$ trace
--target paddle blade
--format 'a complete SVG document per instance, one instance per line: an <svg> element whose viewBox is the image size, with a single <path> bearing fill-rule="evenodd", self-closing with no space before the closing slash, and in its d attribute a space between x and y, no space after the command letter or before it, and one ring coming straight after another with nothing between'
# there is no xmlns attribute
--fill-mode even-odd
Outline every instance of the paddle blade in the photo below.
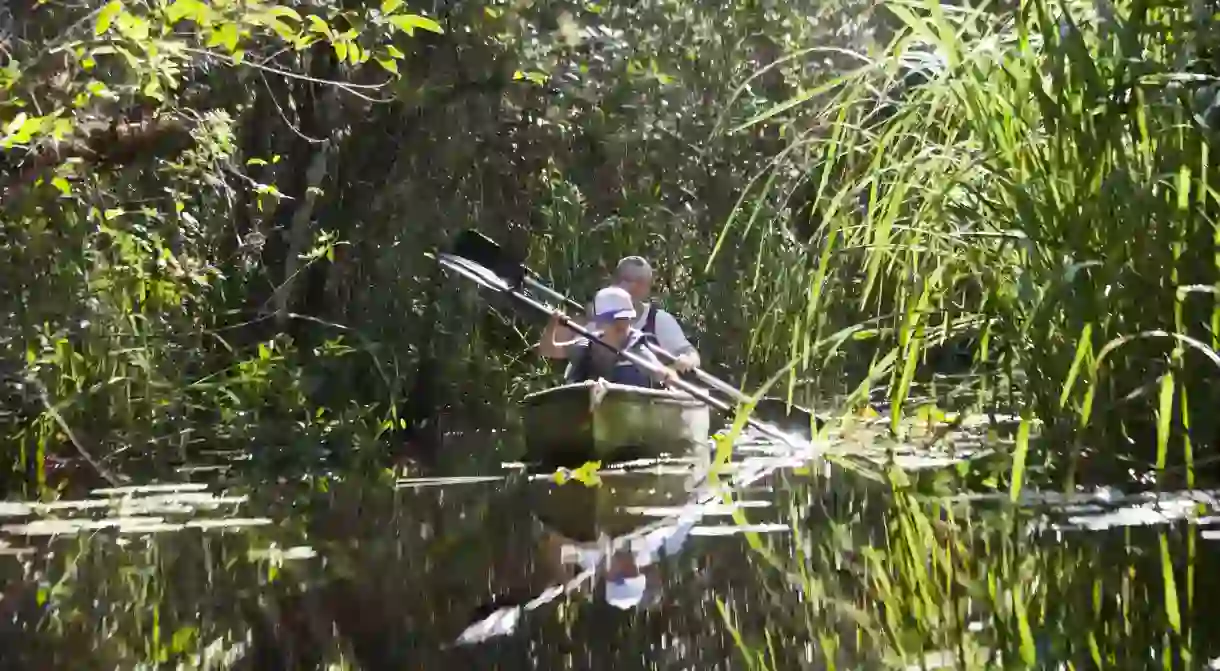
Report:
<svg viewBox="0 0 1220 671"><path fill-rule="evenodd" d="M434 258L445 268L455 272L471 280L484 287L501 292L510 292L511 288L502 277L482 265L471 261L463 257L441 253Z"/></svg>
<svg viewBox="0 0 1220 671"><path fill-rule="evenodd" d="M515 259L495 242L480 232L468 228L457 235L454 241L452 254L466 259L491 270L504 279L510 286L520 287L524 280L526 271L522 260Z"/></svg>

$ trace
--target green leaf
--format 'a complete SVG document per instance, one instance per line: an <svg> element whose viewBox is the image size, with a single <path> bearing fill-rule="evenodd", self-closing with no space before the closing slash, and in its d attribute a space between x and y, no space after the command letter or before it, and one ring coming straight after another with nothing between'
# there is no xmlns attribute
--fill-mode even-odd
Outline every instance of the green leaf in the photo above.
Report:
<svg viewBox="0 0 1220 671"><path fill-rule="evenodd" d="M210 11L208 7L198 0L176 0L174 3L167 7L165 11L168 22L172 25L185 18L190 18L202 26L206 25L210 16Z"/></svg>
<svg viewBox="0 0 1220 671"><path fill-rule="evenodd" d="M1032 667L1037 659L1036 648L1033 638L1024 601L1018 589L1014 596L1014 608L1016 612L1020 644L1020 656L1026 667Z"/></svg>
<svg viewBox="0 0 1220 671"><path fill-rule="evenodd" d="M74 128L73 120L68 118L57 118L54 122L51 131L52 136L57 140L61 140L69 134L71 133Z"/></svg>
<svg viewBox="0 0 1220 671"><path fill-rule="evenodd" d="M1030 441L1031 423L1027 417L1023 417L1018 427L1018 431L1014 447L1013 458L1011 469L1010 500L1015 503L1019 500L1025 473L1025 466Z"/></svg>
<svg viewBox="0 0 1220 671"><path fill-rule="evenodd" d="M378 64L390 73L397 75L399 72L397 64L393 59L377 59Z"/></svg>
<svg viewBox="0 0 1220 671"><path fill-rule="evenodd" d="M246 161L246 165L268 165L268 162L266 160L259 158L252 158Z"/></svg>
<svg viewBox="0 0 1220 671"><path fill-rule="evenodd" d="M149 23L144 19L129 13L123 13L117 18L116 23L117 27L122 35L134 41L141 42L145 41L149 37L150 31ZM151 51L153 45L148 45L147 48Z"/></svg>
<svg viewBox="0 0 1220 671"><path fill-rule="evenodd" d="M52 185L59 189L62 195L70 195L71 191L71 187L68 181L64 177L58 176L52 179Z"/></svg>
<svg viewBox="0 0 1220 671"><path fill-rule="evenodd" d="M287 23L279 19L272 19L269 24L279 37L286 41L291 42L297 39L297 33L295 29Z"/></svg>
<svg viewBox="0 0 1220 671"><path fill-rule="evenodd" d="M239 37L238 26L234 23L227 23L222 26L220 30L222 43L228 52L233 53L236 49Z"/></svg>
<svg viewBox="0 0 1220 671"><path fill-rule="evenodd" d="M142 90L142 94L146 96L163 102L164 98L159 80L154 77L148 81Z"/></svg>
<svg viewBox="0 0 1220 671"><path fill-rule="evenodd" d="M290 19L299 23L302 20L300 15L296 11L291 8L283 6L277 6L268 10L268 13L274 16Z"/></svg>
<svg viewBox="0 0 1220 671"><path fill-rule="evenodd" d="M1169 624L1175 632L1181 633L1181 617L1172 561L1169 550L1166 535L1158 534L1159 539L1163 586L1164 586L1164 604L1165 614Z"/></svg>
<svg viewBox="0 0 1220 671"><path fill-rule="evenodd" d="M196 640L197 630L195 627L183 627L174 632L171 639L170 649L174 653L186 653Z"/></svg>
<svg viewBox="0 0 1220 671"><path fill-rule="evenodd" d="M5 127L5 134L13 134L22 127L28 118L27 114L23 112L19 112Z"/></svg>
<svg viewBox="0 0 1220 671"><path fill-rule="evenodd" d="M310 14L306 17L310 23L310 31L328 35L331 33L329 25L320 16Z"/></svg>
<svg viewBox="0 0 1220 671"><path fill-rule="evenodd" d="M388 15L403 5L403 0L383 0L381 7L381 12Z"/></svg>
<svg viewBox="0 0 1220 671"><path fill-rule="evenodd" d="M420 29L443 35L443 29L437 22L424 16L410 14L408 15L398 15L389 17L389 22L407 34L413 36L416 29Z"/></svg>
<svg viewBox="0 0 1220 671"><path fill-rule="evenodd" d="M123 6L120 0L112 0L99 11L94 29L95 36L99 36L105 33L111 26L115 19L123 10Z"/></svg>
<svg viewBox="0 0 1220 671"><path fill-rule="evenodd" d="M513 77L514 80L525 80L537 85L543 85L548 81L549 77L546 73L535 71L526 72L522 71L515 71Z"/></svg>
<svg viewBox="0 0 1220 671"><path fill-rule="evenodd" d="M347 59L348 45L346 42L336 42L332 45L335 52L337 59L341 62Z"/></svg>
<svg viewBox="0 0 1220 671"><path fill-rule="evenodd" d="M397 48L392 44L387 46L386 50L389 55L394 58L399 59L405 58L405 54Z"/></svg>

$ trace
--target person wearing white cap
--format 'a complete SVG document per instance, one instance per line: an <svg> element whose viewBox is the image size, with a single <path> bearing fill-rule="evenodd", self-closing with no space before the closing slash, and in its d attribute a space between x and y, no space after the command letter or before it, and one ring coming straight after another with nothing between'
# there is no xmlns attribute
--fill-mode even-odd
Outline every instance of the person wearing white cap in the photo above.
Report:
<svg viewBox="0 0 1220 671"><path fill-rule="evenodd" d="M665 367L644 345L644 334L632 326L637 315L631 295L619 286L605 287L596 294L593 304L591 329L598 338L620 350L629 351L648 361L650 370L642 370L627 359L606 348L595 345L585 338L557 342L555 337L565 330L558 312L553 315L544 332L538 352L544 357L570 361L566 376L569 382L602 379L614 383L634 386L649 387L672 380L677 374L673 369Z"/></svg>

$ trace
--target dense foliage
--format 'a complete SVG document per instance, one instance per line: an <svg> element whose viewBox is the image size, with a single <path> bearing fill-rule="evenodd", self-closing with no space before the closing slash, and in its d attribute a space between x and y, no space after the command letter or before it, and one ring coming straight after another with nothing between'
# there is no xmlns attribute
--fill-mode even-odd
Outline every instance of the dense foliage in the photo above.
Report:
<svg viewBox="0 0 1220 671"><path fill-rule="evenodd" d="M970 410L1013 411L1020 423L993 472L975 463L941 475L1021 500L1023 489L1094 482L1193 487L1215 473L1220 335L1220 237L1212 148L1220 113L1215 21L1208 3L1048 0L973 6L908 0L813 2L562 1L289 3L183 0L47 0L0 7L0 383L0 459L5 484L42 495L59 482L144 479L223 450L274 468L330 456L354 466L384 464L387 449L432 457L444 431L512 422L511 400L555 377L531 352L536 326L501 303L445 276L428 255L465 227L486 231L578 299L594 292L620 255L647 254L658 268L657 297L681 317L711 367L759 385L778 369L772 392L791 391L822 409L888 404L895 435L941 411L911 402L912 389L946 371L979 373L951 394ZM792 500L791 520L834 526L777 551L753 537L763 580L721 611L751 669L859 658L902 668L943 650L962 668L1068 659L1102 668L1152 653L1166 669L1204 657L1206 604L1196 603L1196 531L1160 533L1144 547L1126 536L1108 556L1050 541L1013 509L982 513L933 500L894 470L877 506ZM50 612L82 643L48 650L106 649L106 658L167 660L197 647L195 593L178 614L143 607L155 581L136 583L83 550L45 558L62 576L92 565L101 594L114 593L147 648L92 629L98 599L23 567L22 613ZM377 577L354 599L345 580L323 582L328 622L363 622L353 604L406 602L412 576L394 574L408 556L428 582L435 550L406 535L351 575ZM283 542L347 541L366 504L357 483L349 517ZM443 453L469 459L510 457L513 445L478 446ZM233 565L224 551L187 572L221 575ZM411 533L434 533L424 513L411 509ZM796 473L801 497L824 484ZM400 508L383 479L368 488ZM255 592L276 578L243 572ZM369 519L367 536L383 538L381 520ZM481 519L493 504L480 501L468 519ZM321 548L337 564L346 551Z"/></svg>
<svg viewBox="0 0 1220 671"><path fill-rule="evenodd" d="M593 292L619 255L642 252L658 262L660 298L682 317L715 369L760 373L795 359L786 381L797 392L884 392L896 410L926 368L964 357L988 372L979 396L1051 429L1065 476L1101 451L1159 469L1188 463L1215 441L1214 408L1216 239L1209 157L1214 65L1207 25L1192 8L1154 9L1138 3L1024 6L1022 10L766 3L457 3L427 13L400 2L305 7L177 1L171 3L25 4L7 15L3 103L5 320L2 339L11 410L4 418L10 459L27 480L42 481L45 457L82 457L107 474L110 459L179 462L198 447L274 434L265 450L331 447L356 457L437 430L445 408L465 407L478 422L503 422L501 399L550 374L529 352L534 330L502 309L489 314L426 256L459 228L478 227L530 258L533 266L578 297Z"/></svg>
<svg viewBox="0 0 1220 671"><path fill-rule="evenodd" d="M711 142L733 88L809 34L846 44L858 30L827 29L797 8L744 3L706 7L675 2L456 4L429 15L401 3L305 6L175 2L43 3L13 7L5 34L4 162L4 360L13 412L5 414L6 458L28 482L45 481L44 466L61 458L86 461L113 480L140 461L161 469L206 450L260 443L257 452L313 455L326 444L344 456L381 455L383 447L438 430L443 409L461 405L483 422L499 422L503 397L542 372L528 350L534 337L527 323L502 313L490 315L426 256L461 228L476 227L531 255L531 263L578 296L594 290L618 255L644 252L659 265L659 295L699 333L708 359L734 365L745 360L749 329L769 305L746 296L756 250L746 247L704 272L703 255L732 209L751 166L761 166L783 141L768 133L745 133ZM834 63L784 64L744 88L744 115L778 101Z"/></svg>

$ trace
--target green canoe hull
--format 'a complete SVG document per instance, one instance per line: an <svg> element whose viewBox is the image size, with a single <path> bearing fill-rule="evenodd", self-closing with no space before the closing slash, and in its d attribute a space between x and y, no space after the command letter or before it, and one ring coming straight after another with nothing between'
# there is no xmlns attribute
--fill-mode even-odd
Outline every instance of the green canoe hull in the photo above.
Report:
<svg viewBox="0 0 1220 671"><path fill-rule="evenodd" d="M676 391L648 389L607 383L583 382L560 386L529 395L523 401L523 418L526 440L527 460L552 466L579 466L589 461L609 462L669 455L681 456L694 449L707 447L711 414L708 407L686 395Z"/></svg>

